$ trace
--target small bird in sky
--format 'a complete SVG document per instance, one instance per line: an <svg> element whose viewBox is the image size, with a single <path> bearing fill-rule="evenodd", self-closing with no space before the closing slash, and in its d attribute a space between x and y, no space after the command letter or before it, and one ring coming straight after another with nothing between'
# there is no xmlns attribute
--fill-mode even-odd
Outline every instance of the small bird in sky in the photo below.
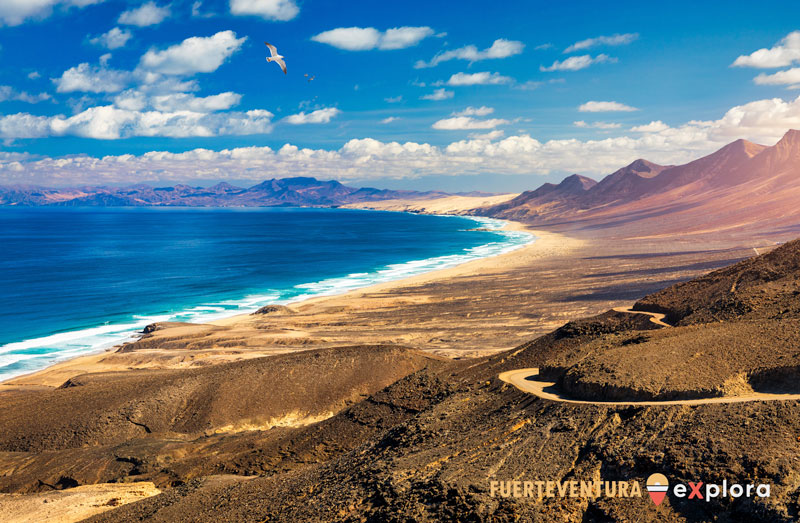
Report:
<svg viewBox="0 0 800 523"><path fill-rule="evenodd" d="M287 68L282 55L278 54L277 50L275 46L266 42L264 42L266 46L269 50L271 56L266 58L267 62L274 62L278 64L286 75L287 73Z"/></svg>
<svg viewBox="0 0 800 523"><path fill-rule="evenodd" d="M304 74L304 75L309 83L315 79L315 76L311 75L310 75L307 73Z"/></svg>

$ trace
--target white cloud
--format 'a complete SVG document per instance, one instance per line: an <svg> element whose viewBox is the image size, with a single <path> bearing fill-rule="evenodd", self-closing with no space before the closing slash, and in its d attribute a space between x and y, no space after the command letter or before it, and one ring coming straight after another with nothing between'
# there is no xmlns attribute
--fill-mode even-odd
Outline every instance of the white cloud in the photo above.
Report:
<svg viewBox="0 0 800 523"><path fill-rule="evenodd" d="M397 117L392 116L383 119L379 122L382 124L388 124L396 121L400 119L401 118Z"/></svg>
<svg viewBox="0 0 800 523"><path fill-rule="evenodd" d="M496 140L503 137L505 133L503 130L494 130L487 133L471 133L467 136L473 140L486 140L491 141Z"/></svg>
<svg viewBox="0 0 800 523"><path fill-rule="evenodd" d="M0 25L14 26L19 25L30 19L43 19L47 17L51 14L54 7L85 7L89 5L100 3L105 0L2 0L0 3Z"/></svg>
<svg viewBox="0 0 800 523"><path fill-rule="evenodd" d="M130 25L142 27L160 24L164 20L170 15L170 8L167 6L158 6L155 2L151 1L136 8L123 12L118 19L118 23L125 25Z"/></svg>
<svg viewBox="0 0 800 523"><path fill-rule="evenodd" d="M443 88L435 89L434 92L426 95L421 96L420 99L436 101L440 101L452 98L454 97L454 91L449 91Z"/></svg>
<svg viewBox="0 0 800 523"><path fill-rule="evenodd" d="M336 108L323 108L309 113L301 112L297 114L291 115L285 118L286 122L293 125L310 124L325 124L330 122L335 117L342 112Z"/></svg>
<svg viewBox="0 0 800 523"><path fill-rule="evenodd" d="M540 66L540 71L544 72L561 71L577 71L588 67L594 64L605 63L615 63L618 59L601 54L596 57L589 55L572 56L562 61L555 60L552 65L548 67Z"/></svg>
<svg viewBox="0 0 800 523"><path fill-rule="evenodd" d="M227 110L239 104L241 99L241 95L233 92L225 92L220 94L203 97L196 97L193 95L185 93L177 93L165 95L160 95L152 97L151 103L152 107L159 111L166 112L189 111L200 113L204 113Z"/></svg>
<svg viewBox="0 0 800 523"><path fill-rule="evenodd" d="M406 48L414 46L424 39L434 35L434 30L429 27L406 27L393 28L383 32L372 27L364 28L356 27L338 28L320 33L312 37L314 41L330 45L340 49L352 51L361 51L377 49L382 50L393 50Z"/></svg>
<svg viewBox="0 0 800 523"><path fill-rule="evenodd" d="M475 107L469 106L463 110L452 114L455 116L486 116L494 112L494 108L488 107L487 106Z"/></svg>
<svg viewBox="0 0 800 523"><path fill-rule="evenodd" d="M239 104L241 100L241 95L233 92L226 92L200 98L185 92L165 92L164 85L151 92L148 85L134 89L129 89L117 95L114 99L114 106L120 109L138 112L146 110L154 110L162 112L184 112L207 113L227 110Z"/></svg>
<svg viewBox="0 0 800 523"><path fill-rule="evenodd" d="M49 117L37 116L25 113L15 114L0 116L0 138L10 139L25 138L40 138L50 135Z"/></svg>
<svg viewBox="0 0 800 523"><path fill-rule="evenodd" d="M439 130L470 130L493 129L498 126L508 124L508 120L502 119L491 119L481 120L467 116L456 116L450 118L439 120L432 125L432 128Z"/></svg>
<svg viewBox="0 0 800 523"><path fill-rule="evenodd" d="M581 112L630 112L637 111L638 109L618 102L610 101L589 101L579 106L578 110Z"/></svg>
<svg viewBox="0 0 800 523"><path fill-rule="evenodd" d="M389 50L402 49L414 46L427 37L434 35L434 31L429 27L402 27L398 28L389 29L384 33L378 46L382 50Z"/></svg>
<svg viewBox="0 0 800 523"><path fill-rule="evenodd" d="M38 79L42 76L41 75L38 71L33 71L27 75L28 78L34 80Z"/></svg>
<svg viewBox="0 0 800 523"><path fill-rule="evenodd" d="M90 43L105 47L111 50L124 47L132 36L131 32L126 30L122 30L118 27L114 27L109 31L90 40Z"/></svg>
<svg viewBox="0 0 800 523"><path fill-rule="evenodd" d="M592 128L606 130L621 128L621 124L617 123L609 122L598 122L588 123L582 120L573 122L573 125L580 128Z"/></svg>
<svg viewBox="0 0 800 523"><path fill-rule="evenodd" d="M575 43L571 45L564 50L564 53L569 53L590 48L601 45L615 46L628 44L638 39L639 35L638 33L626 33L624 34L616 34L609 36L602 36L586 39Z"/></svg>
<svg viewBox="0 0 800 523"><path fill-rule="evenodd" d="M637 126L632 127L630 131L634 132L651 133L655 133L667 130L670 127L661 121L660 120L656 121L652 121L648 124Z"/></svg>
<svg viewBox="0 0 800 523"><path fill-rule="evenodd" d="M102 66L91 66L87 63L82 63L65 71L60 78L53 79L57 86L57 92L77 92L112 93L121 91L131 82L132 76L130 72L108 69Z"/></svg>
<svg viewBox="0 0 800 523"><path fill-rule="evenodd" d="M403 178L436 175L456 176L486 173L521 175L579 172L588 175L604 175L638 158L645 158L664 165L684 163L709 153L738 138L744 138L760 143L773 144L789 129L800 129L800 100L764 99L731 108L718 120L688 122L678 127L659 125L637 136L619 136L598 140L559 139L542 142L524 133L493 141L481 134L440 147L425 143L409 142L383 142L370 138L350 140L336 150L310 149L287 145L276 151L266 147L248 147L215 151L199 149L182 153L153 152L138 156L128 155L103 157L75 156L56 158L13 158L0 152L0 183L78 184L83 183L123 183L172 180L178 182L213 179L252 180L254 172L279 172L284 176L312 175L327 179L354 179ZM0 138L48 136L52 134L50 118L18 114L0 117ZM224 126L207 118L228 119L228 114L200 115L213 131L242 131L270 125L255 115L238 113L240 121ZM129 129L138 129L135 118Z"/></svg>
<svg viewBox="0 0 800 523"><path fill-rule="evenodd" d="M273 114L268 111L258 110L243 112L215 113L205 113L185 111L171 112L149 111L131 111L110 105L91 107L69 118L61 116L36 116L22 113L0 117L0 138L35 138L67 135L110 140L140 136L158 137L207 137L225 135L265 134L271 132Z"/></svg>
<svg viewBox="0 0 800 523"><path fill-rule="evenodd" d="M230 0L230 10L233 15L253 15L262 17L268 20L287 21L296 17L299 13L299 8L294 0Z"/></svg>
<svg viewBox="0 0 800 523"><path fill-rule="evenodd" d="M443 62L456 59L468 60L470 63L483 60L492 59L500 59L519 54L523 51L524 45L522 42L503 39L496 39L490 47L480 52L475 45L470 45L456 49L438 53L429 63L422 60L416 62L414 68L421 68L434 67Z"/></svg>
<svg viewBox="0 0 800 523"><path fill-rule="evenodd" d="M0 85L0 102L7 101L19 101L33 104L52 99L50 95L46 93L42 93L35 95L22 91L18 91L10 86L4 85Z"/></svg>
<svg viewBox="0 0 800 523"><path fill-rule="evenodd" d="M770 75L763 73L760 74L754 78L754 83L761 85L787 85L791 87L800 85L800 67L796 67L788 70L780 71Z"/></svg>
<svg viewBox="0 0 800 523"><path fill-rule="evenodd" d="M140 61L139 68L148 71L170 75L189 75L197 73L208 73L217 70L227 59L241 48L247 37L237 38L233 31L228 30L219 32L209 37L195 37L187 38L182 42L160 51L153 49L147 51Z"/></svg>
<svg viewBox="0 0 800 523"><path fill-rule="evenodd" d="M459 72L451 76L447 83L447 84L451 86L488 85L507 84L513 82L513 79L509 77L500 75L499 73L480 72L476 73L463 73Z"/></svg>
<svg viewBox="0 0 800 523"><path fill-rule="evenodd" d="M764 48L758 50L748 55L741 55L733 62L732 66L745 67L768 68L773 68L789 66L800 61L800 31L795 31L790 33L773 47L768 49Z"/></svg>

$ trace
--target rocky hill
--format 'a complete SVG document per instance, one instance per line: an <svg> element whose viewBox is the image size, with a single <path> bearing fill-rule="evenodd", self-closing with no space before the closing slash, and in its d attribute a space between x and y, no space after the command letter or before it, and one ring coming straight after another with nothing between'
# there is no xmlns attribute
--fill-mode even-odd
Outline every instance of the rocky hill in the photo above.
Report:
<svg viewBox="0 0 800 523"><path fill-rule="evenodd" d="M83 484L150 480L165 492L94 517L91 521L599 521L709 521L724 514L727 521L795 521L800 514L796 479L800 474L800 401L769 399L771 393L800 392L800 241L793 241L764 254L642 298L635 309L666 311L670 327L656 325L645 315L614 311L571 321L551 333L496 356L458 361L431 358L401 347L368 347L318 350L198 369L79 376L55 390L1 395L0 486L4 492L40 492ZM647 497L621 498L509 498L490 495L490 480L566 481L596 478L645 481L655 471L674 482L769 483L770 498L715 497L707 502L671 497L657 508ZM500 372L533 367L544 370L561 393L589 403L573 404L540 398L497 379ZM755 401L701 405L627 406L601 402L618 400L734 397L756 393L767 396ZM322 421L247 428L253 419L278 418L297 408L302 397L309 397L310 414L331 413Z"/></svg>

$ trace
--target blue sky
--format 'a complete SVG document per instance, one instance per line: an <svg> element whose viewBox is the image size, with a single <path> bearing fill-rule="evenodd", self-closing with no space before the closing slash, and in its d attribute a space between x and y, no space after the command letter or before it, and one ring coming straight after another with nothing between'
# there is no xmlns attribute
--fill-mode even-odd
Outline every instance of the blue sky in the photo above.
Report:
<svg viewBox="0 0 800 523"><path fill-rule="evenodd" d="M521 190L577 172L597 178L641 156L660 163L685 162L741 137L772 145L789 128L800 127L800 3L765 1L755 9L728 2L615 3L506 1L488 10L485 2L388 1L260 0L159 0L142 2L106 0L0 0L0 182L63 185L91 183L182 182L204 184L224 180L245 185L265 178L308 175L382 187L459 190ZM266 61L265 40L275 44L286 59L288 74Z"/></svg>

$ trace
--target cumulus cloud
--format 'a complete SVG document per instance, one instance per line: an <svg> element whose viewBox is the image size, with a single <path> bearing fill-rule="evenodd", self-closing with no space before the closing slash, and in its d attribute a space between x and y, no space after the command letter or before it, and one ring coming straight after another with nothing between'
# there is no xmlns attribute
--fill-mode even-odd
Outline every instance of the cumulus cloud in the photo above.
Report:
<svg viewBox="0 0 800 523"><path fill-rule="evenodd" d="M122 91L132 80L131 72L109 69L102 65L98 66L93 66L87 63L82 63L65 71L60 78L53 79L57 86L57 92L63 93L70 92L112 93Z"/></svg>
<svg viewBox="0 0 800 523"><path fill-rule="evenodd" d="M337 28L314 35L311 39L317 42L327 44L337 48L350 51L381 50L393 50L406 48L414 46L424 39L434 35L434 30L429 27L406 27L393 28L382 32L372 27L363 28L359 27Z"/></svg>
<svg viewBox="0 0 800 523"><path fill-rule="evenodd" d="M498 126L508 124L508 120L502 119L488 119L482 120L467 116L455 116L450 118L439 120L432 125L432 129L443 130L474 130L493 129Z"/></svg>
<svg viewBox="0 0 800 523"><path fill-rule="evenodd" d="M609 122L596 122L588 123L582 120L573 122L573 125L580 128L592 128L606 130L621 128L621 124L617 123Z"/></svg>
<svg viewBox="0 0 800 523"><path fill-rule="evenodd" d="M4 85L0 85L0 102L7 101L19 101L33 104L52 99L50 95L46 93L40 93L35 95L22 91L17 90L11 86Z"/></svg>
<svg viewBox="0 0 800 523"><path fill-rule="evenodd" d="M123 12L118 19L118 23L125 25L130 25L142 27L160 24L164 20L170 15L170 8L167 6L158 6L155 2L151 1L144 4L139 7Z"/></svg>
<svg viewBox="0 0 800 523"><path fill-rule="evenodd" d="M579 106L578 110L581 112L630 112L637 111L638 109L618 102L610 101L589 101Z"/></svg>
<svg viewBox="0 0 800 523"><path fill-rule="evenodd" d="M66 135L109 140L142 136L149 137L207 137L225 135L241 135L269 133L272 129L273 114L264 110L255 110L244 112L211 113L184 111L172 112L150 111L135 111L119 108L113 105L90 107L72 117L56 116L38 116L22 113L0 117L0 138L12 139L19 138L37 138Z"/></svg>
<svg viewBox="0 0 800 523"><path fill-rule="evenodd" d="M107 32L94 38L90 39L90 43L105 47L110 50L124 47L132 36L131 31L123 30L117 27L115 27Z"/></svg>
<svg viewBox="0 0 800 523"><path fill-rule="evenodd" d="M670 127L661 121L660 120L656 121L652 121L648 124L637 126L632 127L630 131L634 132L651 133L655 133L667 130Z"/></svg>
<svg viewBox="0 0 800 523"><path fill-rule="evenodd" d="M233 92L225 92L220 94L203 97L195 97L194 95L186 93L177 93L152 97L151 103L152 107L159 111L166 112L189 111L200 113L204 113L227 110L239 104L241 99L241 95Z"/></svg>
<svg viewBox="0 0 800 523"><path fill-rule="evenodd" d="M309 124L325 124L330 122L335 117L342 112L336 108L324 108L308 113L302 112L286 117L285 121L290 124L296 125Z"/></svg>
<svg viewBox="0 0 800 523"><path fill-rule="evenodd" d="M219 32L209 37L192 37L185 40L164 50L149 49L140 59L139 68L143 70L170 75L189 75L197 73L208 73L217 70L227 59L241 48L247 37L237 38L233 31L228 30Z"/></svg>
<svg viewBox="0 0 800 523"><path fill-rule="evenodd" d="M459 72L451 76L446 85L455 86L484 85L492 85L513 83L513 79L509 77L503 76L496 72L492 73L487 72L469 73L463 73Z"/></svg>
<svg viewBox="0 0 800 523"><path fill-rule="evenodd" d="M471 133L468 135L470 139L475 140L486 140L491 141L496 140L503 137L505 133L503 130L495 130L485 133Z"/></svg>
<svg viewBox="0 0 800 523"><path fill-rule="evenodd" d="M268 20L287 21L296 17L299 13L299 8L294 0L230 0L230 12L235 15L250 15L259 16Z"/></svg>
<svg viewBox="0 0 800 523"><path fill-rule="evenodd" d="M399 95L395 97L388 97L383 99L388 103L397 103L402 102L403 98L403 95Z"/></svg>
<svg viewBox="0 0 800 523"><path fill-rule="evenodd" d="M83 183L122 183L171 180L183 182L206 179L252 180L254 172L280 172L283 176L314 175L321 178L346 180L351 179L400 178L434 175L464 175L490 173L522 175L577 172L594 176L607 174L638 158L645 158L661 164L680 164L709 153L738 138L743 138L769 145L775 143L787 130L800 128L800 97L794 100L764 99L731 108L719 120L691 121L673 128L659 122L633 136L619 136L598 140L565 139L542 141L524 134L491 140L485 135L477 135L442 146L413 142L384 142L370 138L354 139L333 150L302 148L289 144L276 151L267 147L248 147L215 151L199 149L182 153L152 152L137 156L127 155L98 158L83 156L52 158L16 158L0 153L0 183L76 184ZM53 134L48 117L18 114L0 117L0 137L20 138L24 134L34 137ZM250 125L219 125L214 129L239 130L256 127L257 115L249 116ZM228 118L228 114L216 114L220 118Z"/></svg>
<svg viewBox="0 0 800 523"><path fill-rule="evenodd" d="M0 25L15 26L19 25L30 19L43 19L47 17L51 14L54 7L82 7L103 2L105 0L4 0L0 2Z"/></svg>
<svg viewBox="0 0 800 523"><path fill-rule="evenodd" d="M626 33L624 34L616 34L608 36L600 36L579 41L571 45L564 50L564 53L569 53L586 49L602 45L612 46L625 45L630 43L638 39L639 35L638 33Z"/></svg>
<svg viewBox="0 0 800 523"><path fill-rule="evenodd" d="M454 91L449 91L443 88L435 89L432 93L425 95L421 96L420 99L436 101L440 101L452 98L454 97Z"/></svg>
<svg viewBox="0 0 800 523"><path fill-rule="evenodd" d="M754 83L761 85L787 85L793 88L800 86L800 67L799 67L777 72L769 75L762 73L754 78Z"/></svg>
<svg viewBox="0 0 800 523"><path fill-rule="evenodd" d="M775 68L789 66L800 61L800 31L795 31L790 33L775 45L771 48L762 48L748 55L741 55L733 62L732 66L743 67L768 68Z"/></svg>
<svg viewBox="0 0 800 523"><path fill-rule="evenodd" d="M540 71L544 72L563 71L575 71L584 69L594 64L607 63L615 63L618 59L602 54L595 57L588 55L573 56L561 61L556 60L550 67L540 66Z"/></svg>
<svg viewBox="0 0 800 523"><path fill-rule="evenodd" d="M423 68L434 67L443 62L458 59L470 61L470 63L483 60L492 59L500 59L505 58L519 54L523 51L525 45L521 42L504 39L496 39L489 48L479 51L476 46L471 45L439 53L428 62L421 60L416 62L414 68Z"/></svg>
<svg viewBox="0 0 800 523"><path fill-rule="evenodd" d="M400 119L399 117L390 116L385 118L380 121L381 124L388 124L396 121Z"/></svg>

